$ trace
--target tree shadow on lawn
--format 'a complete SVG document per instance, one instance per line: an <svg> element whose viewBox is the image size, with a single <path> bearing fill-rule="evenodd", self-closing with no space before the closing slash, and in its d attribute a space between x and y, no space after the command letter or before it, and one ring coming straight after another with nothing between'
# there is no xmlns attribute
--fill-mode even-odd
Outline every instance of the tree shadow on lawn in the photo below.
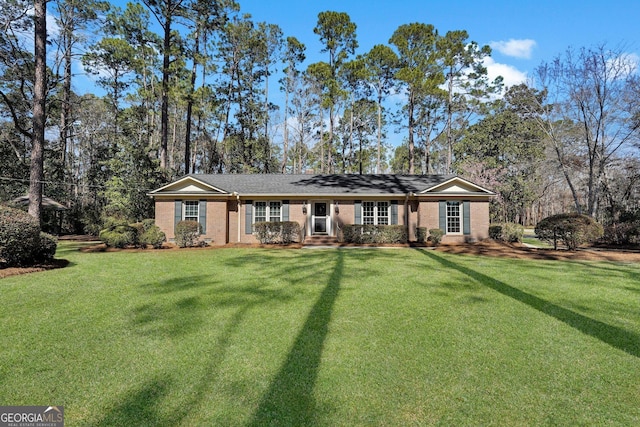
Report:
<svg viewBox="0 0 640 427"><path fill-rule="evenodd" d="M280 425L311 425L315 424L320 413L318 406L314 398L314 390L319 370L324 345L327 335L333 309L339 293L341 280L344 273L344 252L336 251L336 262L327 284L311 310L287 357L263 398L249 426Z"/></svg>
<svg viewBox="0 0 640 427"><path fill-rule="evenodd" d="M420 250L424 255L447 267L461 272L480 283L502 294L527 305L547 315L551 316L576 329L581 332L598 339L603 342L636 357L640 357L640 335L626 330L582 315L525 292L491 277L455 263L431 252Z"/></svg>
<svg viewBox="0 0 640 427"><path fill-rule="evenodd" d="M209 276L194 276L142 285L143 292L150 295L156 294L163 298L165 294L209 287L219 296L221 292L227 295L218 300L205 301L191 295L174 301L153 300L132 310L132 324L144 335L151 334L161 338L172 338L199 329L204 323L200 312L212 305L237 308L210 346L202 349L206 354L207 363L201 376L185 394L183 401L164 404L165 413L167 404L175 408L170 415L162 415L159 409L171 391L170 377L172 373L152 379L122 396L113 408L91 425L97 426L118 425L177 425L187 420L192 411L197 410L210 392L212 385L217 381L230 344L248 313L255 308L271 303L285 302L293 298L291 290L286 287L281 290L259 289L266 284L258 278L241 286L221 285ZM335 266L329 277L301 276L289 285L305 285L308 279L328 281L312 309L285 362L271 384L253 418L252 425L263 425L271 420L279 423L283 420L313 420L317 411L313 396L313 391L319 368L323 345L328 332L328 326L343 272L343 253L337 250ZM303 263L298 259L288 267L298 270L311 269L309 262L322 262L325 266L330 257L305 257ZM199 292L199 296L206 299L206 294ZM293 422L300 425L309 423Z"/></svg>

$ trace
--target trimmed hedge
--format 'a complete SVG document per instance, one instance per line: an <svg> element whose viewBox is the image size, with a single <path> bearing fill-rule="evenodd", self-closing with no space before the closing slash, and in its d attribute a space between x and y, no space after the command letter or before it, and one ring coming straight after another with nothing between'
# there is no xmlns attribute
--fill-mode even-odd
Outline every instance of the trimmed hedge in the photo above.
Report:
<svg viewBox="0 0 640 427"><path fill-rule="evenodd" d="M175 233L175 241L177 245L181 248L199 246L199 237L202 233L202 228L200 224L196 221L192 221L184 220L186 221L181 221L176 224Z"/></svg>
<svg viewBox="0 0 640 427"><path fill-rule="evenodd" d="M494 240L510 242L510 243L521 242L524 234L524 228L522 225L515 223L504 223L500 224L494 224L489 227L489 237Z"/></svg>
<svg viewBox="0 0 640 427"><path fill-rule="evenodd" d="M108 219L106 228L100 231L99 238L109 247L122 248L134 246L135 247L145 248L149 245L156 249L160 248L166 240L166 236L154 223L154 219L146 219L141 222L130 224L123 223L113 219Z"/></svg>
<svg viewBox="0 0 640 427"><path fill-rule="evenodd" d="M417 227L416 230L416 238L418 243L424 243L427 241L428 237L428 229L425 227Z"/></svg>
<svg viewBox="0 0 640 427"><path fill-rule="evenodd" d="M150 227L146 228L142 235L139 238L139 242L142 247L149 245L155 249L159 249L166 240L166 236L164 232L162 232L158 226L154 225Z"/></svg>
<svg viewBox="0 0 640 427"><path fill-rule="evenodd" d="M113 225L101 231L98 238L109 247L122 248L129 246L138 246L138 229L126 224L122 224L118 225Z"/></svg>
<svg viewBox="0 0 640 427"><path fill-rule="evenodd" d="M342 226L342 238L345 243L364 244L379 244L406 243L408 239L406 228L402 225L361 225L350 224Z"/></svg>
<svg viewBox="0 0 640 427"><path fill-rule="evenodd" d="M36 261L44 262L53 260L57 249L57 245L58 241L56 237L47 233L41 232L40 235L40 242L39 246L34 255Z"/></svg>
<svg viewBox="0 0 640 427"><path fill-rule="evenodd" d="M0 266L14 266L27 265L33 262L39 250L41 242L40 233L40 225L38 221L27 213L21 210L5 206L0 205Z"/></svg>
<svg viewBox="0 0 640 427"><path fill-rule="evenodd" d="M535 228L535 233L538 238L553 243L556 250L558 241L563 242L569 250L574 250L583 244L593 242L603 236L603 227L590 216L573 213L566 213L550 216L540 221Z"/></svg>
<svg viewBox="0 0 640 427"><path fill-rule="evenodd" d="M258 240L262 244L270 244L274 243L283 244L287 244L301 241L301 232L300 223L293 221L284 221L282 222L258 222L254 224L254 231Z"/></svg>
<svg viewBox="0 0 640 427"><path fill-rule="evenodd" d="M439 245L441 242L444 235L445 234L443 230L439 228L431 228L433 229L429 229L429 241L433 242L435 245Z"/></svg>

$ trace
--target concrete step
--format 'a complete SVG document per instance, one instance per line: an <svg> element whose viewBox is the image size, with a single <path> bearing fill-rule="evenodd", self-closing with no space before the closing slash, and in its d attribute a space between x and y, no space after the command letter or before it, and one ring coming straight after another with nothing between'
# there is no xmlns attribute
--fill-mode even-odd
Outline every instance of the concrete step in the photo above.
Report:
<svg viewBox="0 0 640 427"><path fill-rule="evenodd" d="M307 236L303 242L303 246L340 246L337 238L332 236L322 235L315 235L313 236Z"/></svg>

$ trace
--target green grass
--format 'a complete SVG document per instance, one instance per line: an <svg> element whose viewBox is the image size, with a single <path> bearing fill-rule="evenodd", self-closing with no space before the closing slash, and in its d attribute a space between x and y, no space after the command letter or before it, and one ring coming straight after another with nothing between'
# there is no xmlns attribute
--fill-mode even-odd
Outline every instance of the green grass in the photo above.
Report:
<svg viewBox="0 0 640 427"><path fill-rule="evenodd" d="M238 249L161 251L137 253L79 253L74 244L62 243L57 256L71 261L66 269L0 279L0 405L63 405L68 426L156 425L177 426L213 425L230 426L294 425L640 425L640 265L632 264L513 260L443 254L435 251L407 249L367 250L274 250Z"/></svg>

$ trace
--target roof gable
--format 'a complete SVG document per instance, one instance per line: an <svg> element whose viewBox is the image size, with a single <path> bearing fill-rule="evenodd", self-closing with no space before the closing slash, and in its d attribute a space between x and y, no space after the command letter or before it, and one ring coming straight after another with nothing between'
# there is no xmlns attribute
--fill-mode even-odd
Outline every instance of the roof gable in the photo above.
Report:
<svg viewBox="0 0 640 427"><path fill-rule="evenodd" d="M166 185L149 193L150 195L169 194L213 194L228 194L230 193L215 186L205 182L193 176L186 176L182 178Z"/></svg>

